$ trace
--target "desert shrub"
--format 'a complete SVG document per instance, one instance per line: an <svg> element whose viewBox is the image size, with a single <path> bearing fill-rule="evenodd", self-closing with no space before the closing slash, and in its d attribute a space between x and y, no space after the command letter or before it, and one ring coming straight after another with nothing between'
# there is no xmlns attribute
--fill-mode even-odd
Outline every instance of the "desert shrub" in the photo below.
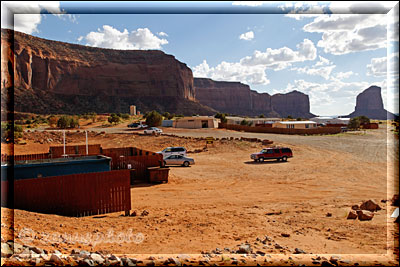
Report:
<svg viewBox="0 0 400 267"><path fill-rule="evenodd" d="M23 129L21 125L16 125L11 122L3 123L2 121L1 126L1 142L9 142L13 140L13 138L16 139L21 138L23 133ZM13 132L14 130L14 134Z"/></svg>
<svg viewBox="0 0 400 267"><path fill-rule="evenodd" d="M240 123L240 125L247 126L251 126L252 125L252 121L248 121L244 119L244 121L243 119Z"/></svg>
<svg viewBox="0 0 400 267"><path fill-rule="evenodd" d="M259 117L260 118L265 118L265 115L264 114L260 114Z"/></svg>
<svg viewBox="0 0 400 267"><path fill-rule="evenodd" d="M61 116L57 121L57 126L58 128L62 128L63 129L68 128L68 127L70 123L70 117L65 115L63 116Z"/></svg>
<svg viewBox="0 0 400 267"><path fill-rule="evenodd" d="M173 117L169 112L165 112L162 114L165 119L169 120L173 118Z"/></svg>
<svg viewBox="0 0 400 267"><path fill-rule="evenodd" d="M350 129L358 129L360 126L360 121L356 116L355 118L351 118L349 122L347 127Z"/></svg>
<svg viewBox="0 0 400 267"><path fill-rule="evenodd" d="M50 127L55 127L57 125L58 119L58 118L53 115L52 115L47 118L48 124Z"/></svg>
<svg viewBox="0 0 400 267"><path fill-rule="evenodd" d="M62 129L71 128L75 128L79 126L79 122L78 118L77 118L70 116L64 115L60 117L57 122L57 127Z"/></svg>
<svg viewBox="0 0 400 267"><path fill-rule="evenodd" d="M364 116L360 116L356 117L359 121L361 125L370 123L370 119L368 117Z"/></svg>
<svg viewBox="0 0 400 267"><path fill-rule="evenodd" d="M29 119L28 118L25 122L25 124L31 124L33 122Z"/></svg>
<svg viewBox="0 0 400 267"><path fill-rule="evenodd" d="M302 118L299 117L295 120L298 121L302 121Z"/></svg>
<svg viewBox="0 0 400 267"><path fill-rule="evenodd" d="M121 118L125 120L129 119L130 117L130 115L126 113L122 113L124 114L121 114Z"/></svg>
<svg viewBox="0 0 400 267"><path fill-rule="evenodd" d="M162 122L163 118L162 115L157 112L158 111L152 110L154 111L149 112L146 117L146 124L151 127L160 126Z"/></svg>
<svg viewBox="0 0 400 267"><path fill-rule="evenodd" d="M221 123L226 123L227 121L226 116L228 115L224 113L218 113L213 117L218 118L221 120Z"/></svg>
<svg viewBox="0 0 400 267"><path fill-rule="evenodd" d="M114 113L112 113L108 118L108 122L112 124L116 124L120 122L121 118L121 117Z"/></svg>

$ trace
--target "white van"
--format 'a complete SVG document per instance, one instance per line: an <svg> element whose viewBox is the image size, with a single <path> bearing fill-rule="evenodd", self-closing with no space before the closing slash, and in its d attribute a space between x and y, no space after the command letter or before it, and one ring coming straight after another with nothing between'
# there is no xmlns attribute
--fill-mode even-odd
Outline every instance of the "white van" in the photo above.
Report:
<svg viewBox="0 0 400 267"><path fill-rule="evenodd" d="M179 155L186 156L186 152L187 152L185 148L183 147L168 147L163 150L156 153L158 153L163 155L163 158L165 158L171 155Z"/></svg>

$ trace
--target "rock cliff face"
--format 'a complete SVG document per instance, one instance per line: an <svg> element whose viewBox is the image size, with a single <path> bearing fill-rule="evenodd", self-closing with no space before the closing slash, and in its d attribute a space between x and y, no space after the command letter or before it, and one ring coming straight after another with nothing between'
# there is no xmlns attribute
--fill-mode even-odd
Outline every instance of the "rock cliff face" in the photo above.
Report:
<svg viewBox="0 0 400 267"><path fill-rule="evenodd" d="M22 111L40 113L76 113L92 111L99 112L129 112L129 105L135 104L141 112L153 109L178 113L190 114L194 113L207 114L213 114L213 110L200 104L195 100L192 71L185 64L178 61L172 56L156 50L117 50L96 48L42 39L21 33L2 29L1 35L2 55L2 92L12 85L12 70L14 70L14 102L16 111Z"/></svg>
<svg viewBox="0 0 400 267"><path fill-rule="evenodd" d="M262 114L270 116L276 116L277 114L272 110L271 103L271 99L270 95L266 93L260 94L254 91L252 91L248 85L237 82L216 81L206 78L194 78L194 85L196 92L196 99L201 103L221 112L242 115L258 115Z"/></svg>
<svg viewBox="0 0 400 267"><path fill-rule="evenodd" d="M291 116L294 118L298 117L309 118L315 116L310 113L310 108L309 99L308 95L298 91L293 91L286 94L276 94L271 97L271 102L274 109L277 112L283 117Z"/></svg>
<svg viewBox="0 0 400 267"><path fill-rule="evenodd" d="M228 82L216 81L205 78L194 78L194 85L196 92L196 99L201 103L209 106L221 112L240 115L245 115L256 116L262 114L269 117L286 117L290 115L293 117L311 117L314 115L309 112L309 100L308 96L300 92L295 91L287 94L278 94L271 96L267 93L259 93L250 89L248 85L237 82Z"/></svg>
<svg viewBox="0 0 400 267"><path fill-rule="evenodd" d="M376 119L380 120L393 119L395 115L391 113L384 109L383 103L381 95L381 88L377 86L371 86L365 90L357 96L356 103L355 111L347 116L351 118L364 115L371 119Z"/></svg>

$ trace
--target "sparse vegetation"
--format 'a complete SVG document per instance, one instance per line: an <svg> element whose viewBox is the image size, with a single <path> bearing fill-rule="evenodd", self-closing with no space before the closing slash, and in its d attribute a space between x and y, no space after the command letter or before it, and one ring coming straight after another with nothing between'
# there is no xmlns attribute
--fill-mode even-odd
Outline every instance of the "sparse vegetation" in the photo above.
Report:
<svg viewBox="0 0 400 267"><path fill-rule="evenodd" d="M252 121L248 121L244 119L244 120L241 121L240 125L247 126L252 126L253 122Z"/></svg>
<svg viewBox="0 0 400 267"><path fill-rule="evenodd" d="M146 117L146 124L150 127L156 127L161 125L163 118L163 116L159 113L157 111L153 110L154 111L149 112Z"/></svg>
<svg viewBox="0 0 400 267"><path fill-rule="evenodd" d="M15 140L22 137L23 131L23 129L21 125L16 125L11 122L3 123L2 121L1 126L1 142L3 142L7 143L13 141L13 137Z"/></svg>
<svg viewBox="0 0 400 267"><path fill-rule="evenodd" d="M225 113L218 113L213 117L218 118L221 120L221 123L227 123L227 119L226 118L227 114Z"/></svg>
<svg viewBox="0 0 400 267"><path fill-rule="evenodd" d="M64 115L60 117L57 122L57 127L62 129L71 128L75 128L79 126L79 120L72 116Z"/></svg>
<svg viewBox="0 0 400 267"><path fill-rule="evenodd" d="M119 116L117 115L119 114L112 113L108 118L108 122L112 124L117 124L121 121L121 117Z"/></svg>
<svg viewBox="0 0 400 267"><path fill-rule="evenodd" d="M348 125L348 128L354 130L359 129L361 125L370 123L370 119L368 117L364 116L359 116L357 117L351 118Z"/></svg>

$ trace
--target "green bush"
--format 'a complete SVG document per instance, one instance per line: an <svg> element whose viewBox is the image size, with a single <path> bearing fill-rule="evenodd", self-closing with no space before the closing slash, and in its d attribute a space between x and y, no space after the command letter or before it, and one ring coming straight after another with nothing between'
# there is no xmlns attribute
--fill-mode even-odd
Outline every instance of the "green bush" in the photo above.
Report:
<svg viewBox="0 0 400 267"><path fill-rule="evenodd" d="M173 118L173 117L169 112L165 112L162 114L165 119L169 120Z"/></svg>
<svg viewBox="0 0 400 267"><path fill-rule="evenodd" d="M252 121L248 121L244 119L244 120L241 121L240 125L247 126L251 126L253 122Z"/></svg>
<svg viewBox="0 0 400 267"><path fill-rule="evenodd" d="M227 114L225 113L218 113L213 117L218 118L221 120L221 123L227 123L227 119L226 118Z"/></svg>
<svg viewBox="0 0 400 267"><path fill-rule="evenodd" d="M259 117L260 118L265 118L265 115L264 114L260 114Z"/></svg>
<svg viewBox="0 0 400 267"><path fill-rule="evenodd" d="M110 116L109 118L108 116L108 122L112 124L118 124L120 122L121 118L121 117L114 113L113 112Z"/></svg>
<svg viewBox="0 0 400 267"><path fill-rule="evenodd" d="M57 122L57 127L62 129L71 128L75 128L79 126L79 121L78 119L71 116L64 115L60 117Z"/></svg>
<svg viewBox="0 0 400 267"><path fill-rule="evenodd" d="M9 122L5 123L1 123L1 142L8 142L12 141L13 137L15 139L21 138L23 133L23 129L21 125L15 125L14 123L14 129L12 129L13 128L13 124L12 122ZM13 130L14 130L14 134L13 135Z"/></svg>
<svg viewBox="0 0 400 267"><path fill-rule="evenodd" d="M347 127L350 129L358 129L360 126L360 121L356 116L355 118L351 118L349 122Z"/></svg>
<svg viewBox="0 0 400 267"><path fill-rule="evenodd" d="M126 113L122 114L121 113L121 118L125 120L129 119L130 117L130 115Z"/></svg>
<svg viewBox="0 0 400 267"><path fill-rule="evenodd" d="M160 126L162 122L163 118L162 115L157 112L158 111L152 110L154 111L149 112L146 117L146 123L148 126L153 127Z"/></svg>

